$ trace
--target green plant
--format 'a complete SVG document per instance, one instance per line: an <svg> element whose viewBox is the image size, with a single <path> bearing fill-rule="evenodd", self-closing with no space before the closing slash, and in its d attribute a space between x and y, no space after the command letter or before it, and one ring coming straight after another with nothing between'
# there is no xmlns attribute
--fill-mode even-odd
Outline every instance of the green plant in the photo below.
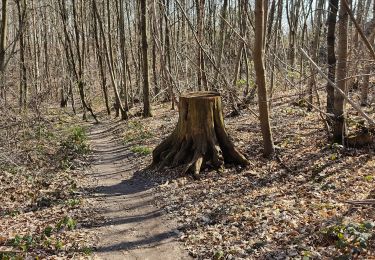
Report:
<svg viewBox="0 0 375 260"><path fill-rule="evenodd" d="M55 249L57 250L61 250L63 247L63 242L59 240L58 239L55 243Z"/></svg>
<svg viewBox="0 0 375 260"><path fill-rule="evenodd" d="M89 247L84 247L80 250L86 255L91 255L93 253L93 249Z"/></svg>
<svg viewBox="0 0 375 260"><path fill-rule="evenodd" d="M372 182L374 180L374 176L372 175L368 175L363 178L368 182Z"/></svg>
<svg viewBox="0 0 375 260"><path fill-rule="evenodd" d="M343 224L341 223L324 228L321 232L326 239L335 243L336 247L340 249L342 253L346 254L354 252L360 252L364 249L367 248L369 239L373 236L373 231L375 224L371 222L364 222L362 223L355 223Z"/></svg>
<svg viewBox="0 0 375 260"><path fill-rule="evenodd" d="M5 260L21 260L25 258L21 256L16 254L17 253L9 252L10 253L6 252L0 252L0 259Z"/></svg>
<svg viewBox="0 0 375 260"><path fill-rule="evenodd" d="M247 82L247 81L243 79L239 79L238 81L237 79L236 86L240 87L246 84Z"/></svg>
<svg viewBox="0 0 375 260"><path fill-rule="evenodd" d="M56 227L57 229L61 229L65 227L70 230L72 230L76 228L77 224L77 222L73 219L71 217L65 216L64 218L57 223Z"/></svg>
<svg viewBox="0 0 375 260"><path fill-rule="evenodd" d="M292 71L288 70L288 77L290 78L297 79L299 76L300 75L299 72L295 71Z"/></svg>
<svg viewBox="0 0 375 260"><path fill-rule="evenodd" d="M50 237L52 233L53 229L53 227L49 226L47 226L44 230L43 232L46 237Z"/></svg>
<svg viewBox="0 0 375 260"><path fill-rule="evenodd" d="M148 155L152 153L152 150L150 148L141 146L133 146L131 149L132 152L135 153L142 155Z"/></svg>
<svg viewBox="0 0 375 260"><path fill-rule="evenodd" d="M84 128L80 126L76 126L72 128L71 128L68 136L66 140L62 143L62 147L69 151L79 154L87 154L89 151L89 147L87 141L87 134L85 128Z"/></svg>
<svg viewBox="0 0 375 260"><path fill-rule="evenodd" d="M20 211L18 210L5 210L4 212L0 214L0 216L9 216L14 217L20 214Z"/></svg>
<svg viewBox="0 0 375 260"><path fill-rule="evenodd" d="M338 154L336 153L332 153L329 157L330 160L334 161L338 159Z"/></svg>
<svg viewBox="0 0 375 260"><path fill-rule="evenodd" d="M124 138L123 136L124 143L129 143L131 142L143 140L151 138L153 136L151 132L146 129L139 121L132 121L127 124L127 129L124 133Z"/></svg>
<svg viewBox="0 0 375 260"><path fill-rule="evenodd" d="M70 199L66 201L65 204L71 207L73 207L78 205L82 202L78 199Z"/></svg>
<svg viewBox="0 0 375 260"><path fill-rule="evenodd" d="M52 139L54 137L54 133L49 130L45 125L41 125L37 126L35 130L37 138L40 139L44 138L48 139Z"/></svg>
<svg viewBox="0 0 375 260"><path fill-rule="evenodd" d="M214 254L212 258L216 260L224 259L225 256L223 251L219 250L218 252L217 250Z"/></svg>
<svg viewBox="0 0 375 260"><path fill-rule="evenodd" d="M35 241L32 235L26 235L24 236L16 235L10 242L11 245L22 250L22 251L26 251L35 244Z"/></svg>
<svg viewBox="0 0 375 260"><path fill-rule="evenodd" d="M68 170L68 169L72 168L73 164L69 158L69 156L68 158L67 156L63 158L60 163L60 168L64 170Z"/></svg>

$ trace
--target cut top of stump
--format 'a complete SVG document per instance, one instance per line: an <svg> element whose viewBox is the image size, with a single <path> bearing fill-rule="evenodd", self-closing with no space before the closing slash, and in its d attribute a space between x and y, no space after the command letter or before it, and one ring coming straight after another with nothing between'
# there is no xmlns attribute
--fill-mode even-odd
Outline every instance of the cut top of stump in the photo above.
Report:
<svg viewBox="0 0 375 260"><path fill-rule="evenodd" d="M197 92L192 92L181 95L180 98L191 99L207 99L219 97L221 96L219 92L213 91L201 91Z"/></svg>

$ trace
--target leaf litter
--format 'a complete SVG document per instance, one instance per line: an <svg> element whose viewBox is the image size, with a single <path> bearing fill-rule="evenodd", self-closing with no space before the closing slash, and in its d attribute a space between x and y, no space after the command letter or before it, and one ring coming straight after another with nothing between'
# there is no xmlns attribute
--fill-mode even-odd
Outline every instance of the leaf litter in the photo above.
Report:
<svg viewBox="0 0 375 260"><path fill-rule="evenodd" d="M1 119L0 140L0 195L1 199L0 212L0 259L11 259L36 258L42 259L57 258L85 258L90 254L92 245L87 242L89 238L87 233L81 229L81 225L88 221L89 209L86 205L84 197L81 191L84 184L87 162L85 153L79 154L73 147L80 144L80 140L70 140L75 129L80 129L78 120L66 113L54 111L45 117L31 113L20 116L17 112L7 111L6 116ZM66 146L69 143L74 144L71 148Z"/></svg>
<svg viewBox="0 0 375 260"><path fill-rule="evenodd" d="M159 204L171 218L177 218L180 224L178 235L192 256L201 259L330 259L336 257L351 259L356 257L367 258L375 257L374 234L374 207L370 205L358 206L347 204L346 200L361 200L375 197L374 182L375 169L374 146L361 149L344 148L337 144L330 145L326 138L326 134L317 115L312 113L307 113L301 108L290 108L288 104L282 104L274 107L273 124L278 156L273 159L262 158L261 136L258 121L246 112L235 118L226 118L226 126L237 147L250 159L250 166L246 168L228 165L222 173L207 169L201 173L202 178L198 181L189 176L183 176L179 167L161 171L147 170L142 173L147 177L154 180ZM145 130L156 135L136 141L136 145L146 145L153 148L172 131L177 121L178 113L169 110L166 104L158 106L153 119L137 119ZM141 156L142 162L146 166L151 163L152 155ZM125 126L124 133L130 129ZM352 119L356 115L351 112Z"/></svg>

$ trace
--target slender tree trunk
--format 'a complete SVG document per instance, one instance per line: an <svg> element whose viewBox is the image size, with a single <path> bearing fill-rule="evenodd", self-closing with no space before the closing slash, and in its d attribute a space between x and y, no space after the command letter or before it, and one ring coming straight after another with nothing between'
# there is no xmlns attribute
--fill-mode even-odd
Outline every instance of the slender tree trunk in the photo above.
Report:
<svg viewBox="0 0 375 260"><path fill-rule="evenodd" d="M7 26L8 21L7 16L7 0L2 0L1 20L0 27L0 98L6 100L5 81L5 50L6 46Z"/></svg>
<svg viewBox="0 0 375 260"><path fill-rule="evenodd" d="M218 69L220 69L215 72L214 81L214 87L217 88L217 82L219 74L219 70L220 70L222 65L222 60L224 52L224 45L226 38L226 24L227 14L228 4L228 0L224 0L221 12L220 25L219 47L219 50L217 58L217 65Z"/></svg>
<svg viewBox="0 0 375 260"><path fill-rule="evenodd" d="M323 10L324 0L319 0L316 4L316 13L313 25L314 25L314 32L312 44L312 57L316 63L320 63L318 61L318 52L320 44L321 27L322 25L321 19ZM308 97L309 102L308 107L308 111L312 111L313 97L313 90L316 86L316 71L312 66L311 68L311 73L312 75L309 81L308 86L309 86L308 91L309 96Z"/></svg>
<svg viewBox="0 0 375 260"><path fill-rule="evenodd" d="M117 105L121 113L121 117L122 121L127 119L127 114L122 104L115 77L114 72L113 54L112 53L111 35L108 35L108 47L105 39L103 39L104 48L106 56L107 63L110 75L112 85L113 85L114 92L116 101L116 105ZM97 9L96 3L97 2L93 1L94 17L98 22L100 31L101 32L101 36L104 37L104 33L103 24L99 16L99 13ZM109 6L107 5L108 12L107 16L109 28L108 30L110 33L110 19Z"/></svg>
<svg viewBox="0 0 375 260"><path fill-rule="evenodd" d="M208 90L208 86L206 74L205 69L205 65L204 54L199 44L197 44L197 52L198 78L197 76L198 82L198 89L200 90L205 89L203 90ZM196 0L197 25L197 37L200 44L204 41L204 32L205 8L205 0Z"/></svg>
<svg viewBox="0 0 375 260"><path fill-rule="evenodd" d="M169 11L169 7L170 1L168 0L163 0L164 8L165 31L165 55L164 53L165 61L166 63L164 67L166 71L165 70L165 75L168 80L167 85L168 83L168 95L170 99L171 103L171 108L174 109L175 103L174 101L173 84L170 74L172 72L171 59L171 43L170 34Z"/></svg>
<svg viewBox="0 0 375 260"><path fill-rule="evenodd" d="M127 111L129 109L128 98L128 89L126 73L126 64L127 56L126 49L125 28L124 9L124 5L123 0L119 0L120 2L119 10L120 14L119 13L120 21L120 31L119 29L120 37L121 58L122 72L122 78L124 86L124 109Z"/></svg>
<svg viewBox="0 0 375 260"><path fill-rule="evenodd" d="M104 97L105 104L108 116L109 115L111 114L109 103L107 84L106 75L103 59L102 50L100 46L99 36L99 32L97 26L97 22L95 18L94 21L94 32L95 44L97 51L97 56L100 74L101 80L102 89Z"/></svg>
<svg viewBox="0 0 375 260"><path fill-rule="evenodd" d="M1 20L0 27L0 73L4 72L5 68L4 69L5 63L5 52L6 46L7 26L8 21L7 16L7 1L9 0L2 0Z"/></svg>
<svg viewBox="0 0 375 260"><path fill-rule="evenodd" d="M88 110L96 122L98 123L97 117L93 111L91 107L86 101L84 86L85 86L84 79L84 52L85 42L83 39L81 44L80 37L77 19L78 19L75 0L72 0L74 34L75 38L75 43L77 58L74 55L72 40L68 31L68 19L65 0L60 0L59 2L60 14L62 19L63 25L63 29L66 43L65 47L66 57L71 71L77 84L80 98L82 103L83 111L83 119L86 120L86 110ZM73 90L70 92L73 93ZM73 101L73 94L72 99Z"/></svg>
<svg viewBox="0 0 375 260"><path fill-rule="evenodd" d="M338 53L337 76L337 87L341 89L345 94L347 90L346 87L347 68L348 42L348 20L349 16L347 11L343 3L344 0L340 0L339 18L338 31ZM345 108L345 103L344 98L341 94L336 94L334 100L334 108L335 120L333 138L334 138L334 142L344 144L344 139L346 135Z"/></svg>
<svg viewBox="0 0 375 260"><path fill-rule="evenodd" d="M26 109L27 103L27 93L28 89L27 80L27 73L25 61L25 39L24 32L25 28L26 8L26 0L17 0L16 2L18 13L19 30L20 30L19 34L20 54L20 75L19 98L19 105L20 109Z"/></svg>
<svg viewBox="0 0 375 260"><path fill-rule="evenodd" d="M368 97L370 81L370 76L373 66L372 64L367 64L365 67L364 72L363 81L361 85L361 105L363 106L367 106L368 104ZM374 26L373 25L369 25L370 28L366 28L366 32L365 34L371 44L374 45L375 35L375 33L373 29L369 29ZM375 24L375 0L373 2L373 13L372 24Z"/></svg>
<svg viewBox="0 0 375 260"><path fill-rule="evenodd" d="M335 42L335 37L336 23L338 7L338 0L329 0L329 12L327 22L328 27L327 36L327 53L328 75L329 79L333 82L335 82L336 76L336 65ZM326 109L328 114L333 114L334 110L334 98L335 94L334 87L327 83L326 89L327 93ZM328 121L331 122L331 120Z"/></svg>
<svg viewBox="0 0 375 260"><path fill-rule="evenodd" d="M142 56L143 66L142 70L143 76L143 100L144 106L143 113L143 117L151 117L152 115L151 110L150 99L149 88L150 90L149 83L149 72L148 53L148 49L147 28L148 28L147 23L147 0L140 0L141 16L141 26L142 48Z"/></svg>
<svg viewBox="0 0 375 260"><path fill-rule="evenodd" d="M266 83L265 77L264 58L264 54L265 26L264 28L265 20L265 15L264 10L265 0L256 0L255 5L255 38L253 55L254 57L254 64L256 75L256 81L258 88L258 96L260 119L261 127L263 139L264 149L264 155L268 156L272 155L275 151L270 124L269 116L269 112Z"/></svg>

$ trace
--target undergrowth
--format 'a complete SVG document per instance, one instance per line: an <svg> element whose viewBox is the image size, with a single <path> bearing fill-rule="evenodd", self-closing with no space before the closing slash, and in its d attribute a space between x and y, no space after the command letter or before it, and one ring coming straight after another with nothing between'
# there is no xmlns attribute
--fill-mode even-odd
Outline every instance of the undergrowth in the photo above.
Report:
<svg viewBox="0 0 375 260"><path fill-rule="evenodd" d="M86 214L82 207L84 203L79 191L82 180L80 173L85 165L85 156L89 151L86 129L75 124L74 118L63 114L56 114L43 118L36 118L31 114L26 117L19 118L15 117L14 122L9 123L0 119L0 123L4 126L0 131L0 148L0 195L1 199L0 216L0 259L43 259L53 256L66 257L91 251L81 237L74 237L80 221ZM1 133L2 129L7 132L7 136Z"/></svg>

